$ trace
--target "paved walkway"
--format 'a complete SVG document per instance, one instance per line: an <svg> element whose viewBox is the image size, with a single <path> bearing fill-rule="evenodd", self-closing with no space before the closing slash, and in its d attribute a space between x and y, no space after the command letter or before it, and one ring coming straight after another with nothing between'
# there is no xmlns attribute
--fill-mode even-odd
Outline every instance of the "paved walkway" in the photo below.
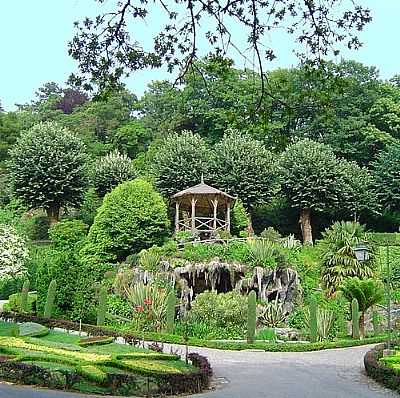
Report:
<svg viewBox="0 0 400 398"><path fill-rule="evenodd" d="M194 348L190 351L196 351L208 357L214 369L216 389L197 396L195 398L379 398L400 397L396 394L380 386L365 375L362 362L364 354L369 348L365 346L353 348L329 350L317 352L303 353L281 353L220 351L216 350ZM0 384L0 398L72 398L89 396L48 390Z"/></svg>

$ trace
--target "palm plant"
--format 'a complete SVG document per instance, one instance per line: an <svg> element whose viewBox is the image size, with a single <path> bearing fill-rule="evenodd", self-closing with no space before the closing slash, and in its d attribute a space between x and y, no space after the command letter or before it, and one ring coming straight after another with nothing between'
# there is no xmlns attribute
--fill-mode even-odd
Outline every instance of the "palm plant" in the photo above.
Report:
<svg viewBox="0 0 400 398"><path fill-rule="evenodd" d="M319 245L322 259L322 282L326 290L327 296L332 296L340 287L346 278L351 277L368 278L373 276L374 254L373 248L370 248L370 259L361 263L357 259L353 248L360 242L366 240L366 235L364 227L356 222L336 222L328 229L323 234L323 239Z"/></svg>
<svg viewBox="0 0 400 398"><path fill-rule="evenodd" d="M360 334L363 338L365 334L365 314L368 309L383 300L384 296L384 290L382 282L370 278L368 279L360 279L356 277L346 279L340 288L345 298L350 302L355 298L358 301L360 313L359 323L360 327Z"/></svg>

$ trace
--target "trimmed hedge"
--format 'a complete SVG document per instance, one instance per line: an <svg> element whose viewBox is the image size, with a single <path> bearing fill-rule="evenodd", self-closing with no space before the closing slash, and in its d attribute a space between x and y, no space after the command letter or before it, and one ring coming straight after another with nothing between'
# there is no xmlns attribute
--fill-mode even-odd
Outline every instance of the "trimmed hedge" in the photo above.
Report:
<svg viewBox="0 0 400 398"><path fill-rule="evenodd" d="M78 344L83 347L91 346L96 345L104 345L112 343L114 341L114 337L106 336L95 336L93 337L81 338Z"/></svg>
<svg viewBox="0 0 400 398"><path fill-rule="evenodd" d="M385 348L385 344L380 344L375 347L366 353L364 357L364 364L367 375L385 386L398 392L400 392L400 374L395 369L385 366L385 364L379 361L383 355L383 351Z"/></svg>
<svg viewBox="0 0 400 398"><path fill-rule="evenodd" d="M98 358L94 358L92 363L85 362L84 353L75 353L76 360L45 353L44 357L36 354L18 354L16 358L5 356L4 361L0 361L0 379L26 384L31 384L61 389L70 389L79 390L82 384L93 383L95 388L104 388L107 393L122 395L153 395L198 393L208 387L212 373L210 365L205 357L195 354L189 354L188 358L192 361L194 369L182 371L174 365L174 361L161 361L158 367L141 368L122 361L117 361L112 356L99 354ZM71 364L76 369L65 366L50 368L46 364L50 358L56 363L65 364ZM162 358L161 354L153 353L162 359L178 359L178 357L164 354L165 358ZM10 351L14 351L11 345L9 349L3 349L6 354ZM40 365L41 361L47 362L44 367ZM38 363L26 363L26 361L38 361ZM116 369L132 372L133 373L120 372ZM88 351L87 355L97 355ZM167 371L168 363L171 369ZM25 346L24 340L21 341Z"/></svg>
<svg viewBox="0 0 400 398"><path fill-rule="evenodd" d="M365 338L362 340L355 340L351 339L332 341L328 341L312 343L271 343L260 341L256 341L251 344L245 342L225 341L215 341L203 340L195 338L188 338L188 345L192 346L202 347L225 350L238 350L236 351L253 349L262 350L269 352L305 352L322 350L326 349L345 348L364 345L380 343L386 340L387 336L381 336ZM186 344L182 336L151 333L145 333L145 338L148 340L157 341L165 343L178 344Z"/></svg>
<svg viewBox="0 0 400 398"><path fill-rule="evenodd" d="M263 350L269 352L305 352L339 348L343 348L380 343L385 341L388 338L384 334L382 336L370 337L359 340L348 339L344 340L316 342L317 343L271 343L260 341L256 341L251 344L245 342L225 341L217 341L205 340L189 337L188 341L188 345L192 346L226 350L245 350L252 349ZM136 345L141 341L143 337L148 341L155 341L165 343L178 344L182 345L187 344L182 336L169 334L151 333L137 334L122 332L116 329L109 327L101 327L85 324L81 324L81 330L85 332L90 336L101 336L121 337L129 344ZM50 328L56 327L71 330L79 331L79 324L68 320L57 320L23 314L19 314L4 312L0 314L0 319L18 322L28 322L30 321L40 323Z"/></svg>

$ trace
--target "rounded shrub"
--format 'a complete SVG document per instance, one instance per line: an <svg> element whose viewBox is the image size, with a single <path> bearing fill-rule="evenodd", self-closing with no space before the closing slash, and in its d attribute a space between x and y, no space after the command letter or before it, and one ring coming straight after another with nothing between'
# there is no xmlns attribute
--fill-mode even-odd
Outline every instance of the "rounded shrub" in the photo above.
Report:
<svg viewBox="0 0 400 398"><path fill-rule="evenodd" d="M51 240L55 247L60 248L69 248L74 247L77 243L81 241L85 238L87 234L88 226L80 220L64 220L51 227L49 231L49 236Z"/></svg>
<svg viewBox="0 0 400 398"><path fill-rule="evenodd" d="M222 293L218 294L214 291L206 291L196 296L189 314L189 322L195 324L208 324L209 328L208 337L220 337L223 331L229 331L236 335L233 337L240 338L245 334L247 318L247 297L243 296L236 292Z"/></svg>
<svg viewBox="0 0 400 398"><path fill-rule="evenodd" d="M134 170L132 166L132 160L124 154L121 154L116 150L107 155L98 159L95 163L92 169L91 181L98 195L102 197L118 185L123 182L130 180L134 178Z"/></svg>
<svg viewBox="0 0 400 398"><path fill-rule="evenodd" d="M170 224L167 212L167 207L162 198L153 188L150 183L140 179L132 180L117 186L113 191L106 195L102 205L99 209L88 235L88 245L91 246L89 252L93 255L100 255L103 260L116 261L124 259L130 254L139 252L154 245L158 245L162 243L168 232Z"/></svg>

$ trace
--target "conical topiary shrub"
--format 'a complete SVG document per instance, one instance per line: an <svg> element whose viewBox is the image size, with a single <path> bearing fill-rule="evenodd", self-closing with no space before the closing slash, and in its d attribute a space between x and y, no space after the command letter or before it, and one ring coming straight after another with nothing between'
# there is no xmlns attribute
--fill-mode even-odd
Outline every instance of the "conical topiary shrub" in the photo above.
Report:
<svg viewBox="0 0 400 398"><path fill-rule="evenodd" d="M28 311L28 298L30 283L29 279L25 280L22 288L21 295L20 312L25 313L29 312Z"/></svg>
<svg viewBox="0 0 400 398"><path fill-rule="evenodd" d="M256 322L257 318L256 313L256 293L255 291L251 291L248 296L248 303L247 324L247 342L251 344L252 343L254 343L254 340L256 328Z"/></svg>
<svg viewBox="0 0 400 398"><path fill-rule="evenodd" d="M97 312L97 326L103 326L105 322L105 318L107 309L107 288L103 285L100 289L99 296Z"/></svg>
<svg viewBox="0 0 400 398"><path fill-rule="evenodd" d="M47 296L44 312L44 317L47 318L51 318L53 310L55 297L56 293L57 284L55 280L52 280L49 286Z"/></svg>

